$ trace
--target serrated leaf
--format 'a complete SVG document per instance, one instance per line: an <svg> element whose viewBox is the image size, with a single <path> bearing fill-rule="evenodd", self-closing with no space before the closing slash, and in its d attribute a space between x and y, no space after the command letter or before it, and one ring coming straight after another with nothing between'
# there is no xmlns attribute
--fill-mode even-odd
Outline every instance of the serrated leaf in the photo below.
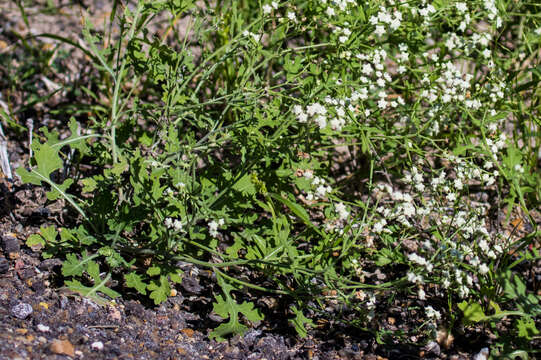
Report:
<svg viewBox="0 0 541 360"><path fill-rule="evenodd" d="M68 276L81 276L84 271L86 270L88 262L93 260L98 255L93 255L89 257L85 254L83 254L83 258L79 261L78 257L74 254L71 253L66 255L66 259L62 266L62 274L67 277Z"/></svg>
<svg viewBox="0 0 541 360"><path fill-rule="evenodd" d="M145 295L146 295L146 291L147 285L142 280L141 276L135 273L136 272L132 272L130 273L125 275L124 278L126 282L126 286L130 287L131 288L135 288L140 294Z"/></svg>
<svg viewBox="0 0 541 360"><path fill-rule="evenodd" d="M98 291L112 298L120 297L120 294L113 290L106 287L100 283L99 286L88 287L83 285L80 281L76 280L69 280L65 282L66 286L71 290L91 299L97 303L103 305L107 304L108 300L99 295ZM107 277L104 281L108 281L109 277Z"/></svg>
<svg viewBox="0 0 541 360"><path fill-rule="evenodd" d="M67 188L73 183L73 179L67 179L61 184L55 183L50 177L53 172L61 168L63 163L58 154L58 149L55 149L47 143L41 145L39 142L35 142L32 146L35 154L34 158L37 164L37 167L29 171L21 167L17 169L17 173L21 178L24 183L30 183L36 185L41 185L43 181L51 186L51 190L46 193L48 200L55 200L62 196L87 220L87 217L83 210L79 207L72 197L66 193Z"/></svg>
<svg viewBox="0 0 541 360"><path fill-rule="evenodd" d="M99 282L101 280L100 277L99 266L96 262L92 261L88 261L87 266L87 272L95 282Z"/></svg>
<svg viewBox="0 0 541 360"><path fill-rule="evenodd" d="M40 229L40 233L47 242L52 243L52 242L56 242L56 238L58 234L58 232L54 226L50 226L44 227L42 226Z"/></svg>
<svg viewBox="0 0 541 360"><path fill-rule="evenodd" d="M249 321L259 321L263 319L263 316L259 310L255 309L253 303L249 302L244 302L239 305L233 298L229 292L234 289L230 284L226 283L221 276L217 275L218 282L222 288L225 297L218 295L216 297L216 302L213 306L214 311L224 319L229 318L228 322L220 325L209 334L209 338L214 338L218 341L223 341L227 335L236 334L242 335L248 328L239 322L239 313L242 313Z"/></svg>
<svg viewBox="0 0 541 360"><path fill-rule="evenodd" d="M532 340L533 337L540 334L540 332L536 327L534 319L529 317L524 317L518 320L516 326L518 330L518 336L524 338L528 340Z"/></svg>
<svg viewBox="0 0 541 360"><path fill-rule="evenodd" d="M155 276L160 274L161 272L161 268L158 266L153 266L149 268L148 268L146 272L149 276Z"/></svg>
<svg viewBox="0 0 541 360"><path fill-rule="evenodd" d="M146 288L151 292L149 297L155 301L153 302L157 305L166 300L170 294L171 290L166 276L162 275L160 278L159 283L155 281L151 282Z"/></svg>
<svg viewBox="0 0 541 360"><path fill-rule="evenodd" d="M178 272L173 272L169 273L169 277L171 281L178 284L182 283L182 276L183 272L180 270L176 271Z"/></svg>
<svg viewBox="0 0 541 360"><path fill-rule="evenodd" d="M226 336L233 334L244 334L248 329L246 326L239 323L236 318L231 317L227 323L221 324L216 328L209 334L209 338L213 338L218 341L225 341Z"/></svg>
<svg viewBox="0 0 541 360"><path fill-rule="evenodd" d="M27 246L30 247L34 246L39 245L45 246L46 243L42 236L41 236L37 234L32 234L27 238L26 243Z"/></svg>
<svg viewBox="0 0 541 360"><path fill-rule="evenodd" d="M92 193L97 187L97 181L93 178L86 178L80 181L83 185L82 192L85 193Z"/></svg>
<svg viewBox="0 0 541 360"><path fill-rule="evenodd" d="M304 338L307 336L307 332L306 325L310 325L311 326L313 325L313 321L304 316L303 312L300 310L295 307L297 306L293 306L292 309L295 315L294 319L290 320L290 322L295 328L300 337Z"/></svg>

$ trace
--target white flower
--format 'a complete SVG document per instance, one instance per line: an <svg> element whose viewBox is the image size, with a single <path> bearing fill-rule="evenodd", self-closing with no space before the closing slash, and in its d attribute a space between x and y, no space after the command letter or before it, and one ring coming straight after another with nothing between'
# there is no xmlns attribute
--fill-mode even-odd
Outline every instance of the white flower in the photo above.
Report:
<svg viewBox="0 0 541 360"><path fill-rule="evenodd" d="M420 275L416 275L416 274L412 272L408 272L407 274L407 278L409 282L413 283L422 284L424 280L422 276Z"/></svg>
<svg viewBox="0 0 541 360"><path fill-rule="evenodd" d="M264 14L266 15L271 13L272 9L272 7L270 5L266 4L264 5L263 5L262 9Z"/></svg>
<svg viewBox="0 0 541 360"><path fill-rule="evenodd" d="M382 232L384 227L387 223L388 222L384 219L383 219L378 222L374 224L373 229L374 232L376 233L380 233Z"/></svg>
<svg viewBox="0 0 541 360"><path fill-rule="evenodd" d="M377 25L374 32L376 35L381 37L381 36L385 34L385 27L381 25Z"/></svg>
<svg viewBox="0 0 541 360"><path fill-rule="evenodd" d="M468 296L470 291L468 287L464 285L461 285L459 288L459 297L464 298Z"/></svg>
<svg viewBox="0 0 541 360"><path fill-rule="evenodd" d="M442 286L447 289L451 284L449 279L447 278L445 278L442 283Z"/></svg>
<svg viewBox="0 0 541 360"><path fill-rule="evenodd" d="M173 220L170 218L166 218L164 221L164 225L168 228L172 227L173 223Z"/></svg>
<svg viewBox="0 0 541 360"><path fill-rule="evenodd" d="M219 223L214 220L213 220L208 223L209 233L212 237L217 237L218 235L218 229Z"/></svg>
<svg viewBox="0 0 541 360"><path fill-rule="evenodd" d="M323 106L320 104L316 102L317 103L312 104L307 107L307 112L309 116L313 116L316 114L324 115L327 113L327 109Z"/></svg>
<svg viewBox="0 0 541 360"><path fill-rule="evenodd" d="M329 6L326 10L326 14L330 17L335 15L335 11L334 8L330 7Z"/></svg>
<svg viewBox="0 0 541 360"><path fill-rule="evenodd" d="M489 245L487 241L485 239L481 239L478 243L479 248L483 251L483 252L488 253L489 249Z"/></svg>
<svg viewBox="0 0 541 360"><path fill-rule="evenodd" d="M479 273L483 275L488 273L489 271L489 267L484 263L482 263L479 267Z"/></svg>
<svg viewBox="0 0 541 360"><path fill-rule="evenodd" d="M457 10L461 13L465 13L468 9L467 4L463 2L459 2L455 4Z"/></svg>
<svg viewBox="0 0 541 360"><path fill-rule="evenodd" d="M321 116L317 116L314 120L321 130L327 126L327 120L325 116L319 115Z"/></svg>
<svg viewBox="0 0 541 360"><path fill-rule="evenodd" d="M296 21L296 16L294 12L288 12L287 15L288 19L292 21Z"/></svg>
<svg viewBox="0 0 541 360"><path fill-rule="evenodd" d="M340 220L345 220L348 218L349 214L349 212L344 204L340 202L335 205L335 209L339 215Z"/></svg>
<svg viewBox="0 0 541 360"><path fill-rule="evenodd" d="M440 320L441 318L441 313L433 308L431 305L425 307L425 311L428 318Z"/></svg>
<svg viewBox="0 0 541 360"><path fill-rule="evenodd" d="M179 232L183 230L183 225L181 221L177 219L175 219L173 223L173 227L176 231L180 231Z"/></svg>
<svg viewBox="0 0 541 360"><path fill-rule="evenodd" d="M418 298L421 300L426 300L426 295L425 291L421 288L419 288L418 293Z"/></svg>
<svg viewBox="0 0 541 360"><path fill-rule="evenodd" d="M405 216L411 216L415 215L416 211L414 206L410 203L406 203L408 202L404 203L403 204L403 212Z"/></svg>

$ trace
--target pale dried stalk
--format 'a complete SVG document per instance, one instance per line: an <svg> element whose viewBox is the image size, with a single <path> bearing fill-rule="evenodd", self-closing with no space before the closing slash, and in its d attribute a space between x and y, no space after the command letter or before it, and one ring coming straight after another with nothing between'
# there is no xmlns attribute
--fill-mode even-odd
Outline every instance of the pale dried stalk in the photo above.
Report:
<svg viewBox="0 0 541 360"><path fill-rule="evenodd" d="M12 179L12 175L11 168L9 163L9 159L7 149L7 140L4 134L1 122L0 123L0 163L3 174L11 181Z"/></svg>
<svg viewBox="0 0 541 360"><path fill-rule="evenodd" d="M32 158L33 154L32 146L33 134L33 120L34 119L30 118L28 119L27 119L26 123L28 130L28 138L29 146L28 144L29 150L29 158Z"/></svg>

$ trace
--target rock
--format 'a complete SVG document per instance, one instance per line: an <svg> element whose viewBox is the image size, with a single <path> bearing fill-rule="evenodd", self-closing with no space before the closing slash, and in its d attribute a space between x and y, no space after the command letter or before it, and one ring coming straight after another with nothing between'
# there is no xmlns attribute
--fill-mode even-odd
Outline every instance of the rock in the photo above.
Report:
<svg viewBox="0 0 541 360"><path fill-rule="evenodd" d="M489 348L485 347L480 350L480 352L473 357L473 360L487 360L490 352L489 353Z"/></svg>
<svg viewBox="0 0 541 360"><path fill-rule="evenodd" d="M17 360L25 360L25 358L21 356L21 355L14 351L9 351L5 353L4 354L6 359Z"/></svg>
<svg viewBox="0 0 541 360"><path fill-rule="evenodd" d="M104 344L100 341L96 341L91 344L91 348L94 350L98 350L99 351L103 350L104 346Z"/></svg>
<svg viewBox="0 0 541 360"><path fill-rule="evenodd" d="M50 327L42 324L38 324L37 327L40 332L48 332L50 331Z"/></svg>
<svg viewBox="0 0 541 360"><path fill-rule="evenodd" d="M20 319L24 319L30 315L33 311L31 304L23 303L22 302L12 307L11 312L12 315Z"/></svg>
<svg viewBox="0 0 541 360"><path fill-rule="evenodd" d="M60 259L54 258L52 259L47 259L42 261L39 265L39 269L43 271L51 271L55 268L58 267L58 268L62 265L62 261Z"/></svg>
<svg viewBox="0 0 541 360"><path fill-rule="evenodd" d="M0 274L2 274L6 273L9 269L9 261L4 257L0 257Z"/></svg>
<svg viewBox="0 0 541 360"><path fill-rule="evenodd" d="M118 308L113 306L110 306L108 310L108 318L113 321L121 321L122 317L122 315Z"/></svg>
<svg viewBox="0 0 541 360"><path fill-rule="evenodd" d="M12 234L8 234L1 237L1 245L4 252L6 254L10 257L12 257L17 254L20 250L19 240L14 236Z"/></svg>
<svg viewBox="0 0 541 360"><path fill-rule="evenodd" d="M440 347L438 343L434 341L430 341L424 348L424 349L427 353L438 356L440 355L441 351Z"/></svg>
<svg viewBox="0 0 541 360"><path fill-rule="evenodd" d="M66 355L72 357L76 356L75 355L75 350L73 345L67 340L54 340L49 347L50 351L56 354Z"/></svg>
<svg viewBox="0 0 541 360"><path fill-rule="evenodd" d="M202 290L202 286L201 286L196 278L192 277L184 276L186 277L183 277L181 285L187 291L194 294L199 294Z"/></svg>

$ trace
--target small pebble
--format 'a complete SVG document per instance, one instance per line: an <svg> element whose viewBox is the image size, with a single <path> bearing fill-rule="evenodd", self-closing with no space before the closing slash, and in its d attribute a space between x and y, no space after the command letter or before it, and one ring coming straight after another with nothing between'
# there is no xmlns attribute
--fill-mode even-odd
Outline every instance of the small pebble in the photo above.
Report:
<svg viewBox="0 0 541 360"><path fill-rule="evenodd" d="M14 236L10 234L7 235L3 236L2 237L2 247L5 253L8 254L14 253L18 253L20 250L19 240Z"/></svg>
<svg viewBox="0 0 541 360"><path fill-rule="evenodd" d="M473 360L487 360L490 353L489 348L487 347L480 349L480 352L473 357Z"/></svg>
<svg viewBox="0 0 541 360"><path fill-rule="evenodd" d="M42 324L38 324L37 327L40 332L48 332L50 331L50 327Z"/></svg>
<svg viewBox="0 0 541 360"><path fill-rule="evenodd" d="M7 259L3 257L0 257L0 274L6 273L9 269L9 263Z"/></svg>
<svg viewBox="0 0 541 360"><path fill-rule="evenodd" d="M75 355L75 350L73 345L67 340L55 340L50 344L49 348L51 352L55 354L66 355L72 357L76 356Z"/></svg>
<svg viewBox="0 0 541 360"><path fill-rule="evenodd" d="M30 304L24 303L21 302L13 307L11 310L11 314L16 317L20 319L24 319L30 315L33 311L32 307Z"/></svg>
<svg viewBox="0 0 541 360"><path fill-rule="evenodd" d="M100 341L96 341L91 344L91 347L92 349L100 351L103 350L104 346L102 342Z"/></svg>

